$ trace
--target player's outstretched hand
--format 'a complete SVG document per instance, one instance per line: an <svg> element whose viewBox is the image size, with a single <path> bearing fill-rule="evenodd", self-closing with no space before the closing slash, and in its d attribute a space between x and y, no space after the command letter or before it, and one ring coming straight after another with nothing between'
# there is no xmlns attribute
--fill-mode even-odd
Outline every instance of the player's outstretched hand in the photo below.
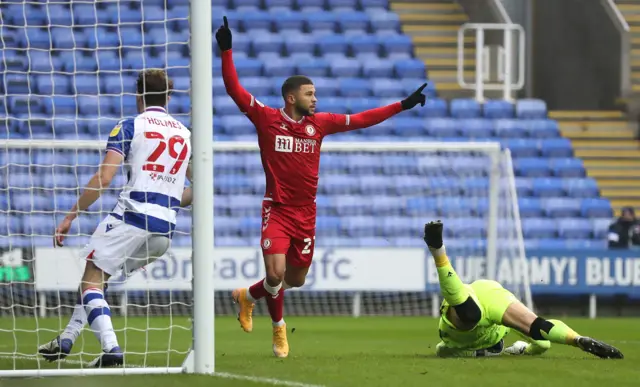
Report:
<svg viewBox="0 0 640 387"><path fill-rule="evenodd" d="M231 31L228 26L228 21L226 15L223 18L223 25L219 27L216 33L216 38L219 47L221 51L225 51L232 48L232 35Z"/></svg>
<svg viewBox="0 0 640 387"><path fill-rule="evenodd" d="M65 244L63 242L66 236L70 229L72 222L73 221L66 216L56 229L54 237L54 247L61 247Z"/></svg>
<svg viewBox="0 0 640 387"><path fill-rule="evenodd" d="M420 87L413 93L405 99L401 101L402 106L403 110L407 110L412 108L419 104L424 107L426 100L426 96L422 92L427 85L427 83L425 83Z"/></svg>
<svg viewBox="0 0 640 387"><path fill-rule="evenodd" d="M432 221L426 224L424 228L424 236L423 238L428 247L436 249L442 247L443 243L442 233L443 231L443 223L439 220L435 221Z"/></svg>

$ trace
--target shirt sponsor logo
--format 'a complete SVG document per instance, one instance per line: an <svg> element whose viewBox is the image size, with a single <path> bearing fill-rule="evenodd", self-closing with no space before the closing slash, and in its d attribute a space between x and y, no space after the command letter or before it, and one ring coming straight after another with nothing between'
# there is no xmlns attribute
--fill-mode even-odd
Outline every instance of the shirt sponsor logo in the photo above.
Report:
<svg viewBox="0 0 640 387"><path fill-rule="evenodd" d="M279 152L292 153L293 151L293 144L294 140L292 136L286 136L276 135L275 142L275 151Z"/></svg>

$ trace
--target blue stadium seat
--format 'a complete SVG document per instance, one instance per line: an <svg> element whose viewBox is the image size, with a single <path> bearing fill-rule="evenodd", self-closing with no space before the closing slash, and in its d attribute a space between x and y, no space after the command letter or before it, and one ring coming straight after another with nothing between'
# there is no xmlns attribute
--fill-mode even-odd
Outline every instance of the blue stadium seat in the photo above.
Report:
<svg viewBox="0 0 640 387"><path fill-rule="evenodd" d="M373 79L371 83L373 95L379 98L404 98L405 96L403 86L395 80L389 78L387 79Z"/></svg>
<svg viewBox="0 0 640 387"><path fill-rule="evenodd" d="M264 72L266 76L275 77L287 77L291 76L295 74L295 63L287 59L281 59L277 57L273 57L265 61L264 66Z"/></svg>
<svg viewBox="0 0 640 387"><path fill-rule="evenodd" d="M372 91L370 82L368 80L357 78L338 78L338 83L341 95L345 97L368 97Z"/></svg>
<svg viewBox="0 0 640 387"><path fill-rule="evenodd" d="M360 215L365 213L368 207L363 201L360 196L348 195L334 195L331 200L332 206L335 210L337 214L341 217L351 215Z"/></svg>
<svg viewBox="0 0 640 387"><path fill-rule="evenodd" d="M23 233L22 221L21 217L13 215L9 215L0 213L0 235L5 236L10 236ZM6 244L13 243L13 241L5 241L5 238L1 238L0 243Z"/></svg>
<svg viewBox="0 0 640 387"><path fill-rule="evenodd" d="M348 107L344 98L336 97L332 97L328 98L324 98L318 102L317 107L317 112L329 112L339 114L346 114L349 112Z"/></svg>
<svg viewBox="0 0 640 387"><path fill-rule="evenodd" d="M589 220L580 218L570 218L566 219L560 219L557 221L558 229L558 233L559 237L569 239L590 239L592 236L592 231L593 227L591 222Z"/></svg>
<svg viewBox="0 0 640 387"><path fill-rule="evenodd" d="M285 12L279 11L275 11L271 8L270 11L273 16L273 21L276 28L279 32L299 32L304 30L305 21L301 14L297 12L291 12L288 10ZM292 35L287 38L295 38L295 35ZM292 0L284 0L287 1L294 1Z"/></svg>
<svg viewBox="0 0 640 387"><path fill-rule="evenodd" d="M539 156L538 141L524 138L519 139L507 139L501 142L502 144L510 150L512 157L517 158L535 158Z"/></svg>
<svg viewBox="0 0 640 387"><path fill-rule="evenodd" d="M85 40L85 35L81 33L74 33L71 27L52 27L50 30L51 37L50 38L54 49L74 49L77 47L82 47L86 45Z"/></svg>
<svg viewBox="0 0 640 387"><path fill-rule="evenodd" d="M374 54L376 57L379 54L381 45L378 37L374 35L364 34L355 34L347 37L350 46L355 56L359 56L369 54Z"/></svg>
<svg viewBox="0 0 640 387"><path fill-rule="evenodd" d="M71 87L74 94L80 94L95 95L99 94L100 88L100 78L96 75L76 75L73 79L73 83Z"/></svg>
<svg viewBox="0 0 640 387"><path fill-rule="evenodd" d="M341 218L336 216L318 216L316 220L316 234L324 236L336 236L340 235L341 223Z"/></svg>
<svg viewBox="0 0 640 387"><path fill-rule="evenodd" d="M271 94L272 86L271 82L267 78L259 77L245 77L242 81L243 86L253 95L267 95Z"/></svg>
<svg viewBox="0 0 640 387"><path fill-rule="evenodd" d="M430 136L437 137L453 137L456 135L457 125L457 121L449 118L432 118L426 120L426 125L427 131Z"/></svg>
<svg viewBox="0 0 640 387"><path fill-rule="evenodd" d="M525 137L526 132L522 121L509 119L499 119L494 121L494 128L496 136L504 138L520 138Z"/></svg>
<svg viewBox="0 0 640 387"><path fill-rule="evenodd" d="M514 114L514 105L508 101L500 100L487 100L483 106L483 114L485 118L496 119L508 119L513 118Z"/></svg>
<svg viewBox="0 0 640 387"><path fill-rule="evenodd" d="M337 23L337 15L330 12L303 12L301 15L305 20L310 31L335 31ZM317 5L317 0L309 0L315 5ZM302 7L302 0L298 0L298 5Z"/></svg>
<svg viewBox="0 0 640 387"><path fill-rule="evenodd" d="M392 118L393 133L399 136L420 136L426 134L427 130L426 129L425 121L419 118L403 117L398 117L393 119ZM385 159L385 166L389 157L388 155Z"/></svg>
<svg viewBox="0 0 640 387"><path fill-rule="evenodd" d="M442 118L448 116L448 106L447 102L443 99L437 98L427 98L426 102L424 107L420 109L414 109L410 110L415 114L430 118Z"/></svg>
<svg viewBox="0 0 640 387"><path fill-rule="evenodd" d="M521 121L523 124L528 136L538 138L554 138L559 137L559 130L557 122L555 120L545 119L533 119L529 120L525 120Z"/></svg>
<svg viewBox="0 0 640 387"><path fill-rule="evenodd" d="M481 109L479 103L473 99L464 99L458 98L452 100L450 104L450 109L452 117L457 118L475 118L480 117L480 113Z"/></svg>
<svg viewBox="0 0 640 387"><path fill-rule="evenodd" d="M10 73L4 75L4 83L3 88L8 95L13 94L13 95L22 94L29 94L30 92L29 80L26 74L18 74ZM46 93L40 93L43 94L48 94Z"/></svg>
<svg viewBox="0 0 640 387"><path fill-rule="evenodd" d="M473 138L487 138L491 137L493 128L492 124L489 120L483 119L471 118L473 119L462 119L458 121L458 127L462 135L466 137Z"/></svg>
<svg viewBox="0 0 640 387"><path fill-rule="evenodd" d="M548 159L536 158L520 158L513 161L513 162L516 175L526 177L543 177L551 175L551 167Z"/></svg>
<svg viewBox="0 0 640 387"><path fill-rule="evenodd" d="M519 99L516 104L516 115L518 118L529 119L539 119L547 117L547 107L545 102L541 100L537 99Z"/></svg>
<svg viewBox="0 0 640 387"><path fill-rule="evenodd" d="M394 70L393 62L386 60L378 60L376 61L370 61L363 63L363 76L367 78L392 78Z"/></svg>
<svg viewBox="0 0 640 387"><path fill-rule="evenodd" d="M355 30L360 31L367 31L369 28L369 19L368 15L362 12L341 12L337 13L338 23L342 32L353 31ZM339 0L344 1L346 0Z"/></svg>
<svg viewBox="0 0 640 387"><path fill-rule="evenodd" d="M324 77L329 75L330 63L325 60L317 58L310 58L310 60L296 60L295 63L297 63L297 73L302 74L311 77Z"/></svg>
<svg viewBox="0 0 640 387"><path fill-rule="evenodd" d="M323 55L330 53L346 53L349 46L349 39L347 36L336 34L327 34L316 37L316 43L318 51Z"/></svg>
<svg viewBox="0 0 640 387"><path fill-rule="evenodd" d="M542 200L542 205L546 215L550 217L557 217L561 218L572 217L576 217L580 215L581 205L582 204L580 200L571 198L561 198L558 197L554 198L547 198Z"/></svg>
<svg viewBox="0 0 640 387"><path fill-rule="evenodd" d="M612 219L607 217L608 218L596 218L591 220L592 224L592 228L593 238L599 239L606 240L609 228L609 226L613 223Z"/></svg>
<svg viewBox="0 0 640 387"><path fill-rule="evenodd" d="M296 33L288 35L284 42L285 47L290 56L292 53L308 53L313 54L315 49L315 40L313 35L307 34L301 34ZM280 17L278 15L278 20Z"/></svg>
<svg viewBox="0 0 640 387"><path fill-rule="evenodd" d="M349 175L345 174L333 175L335 174L329 174L327 175L323 175L321 179L324 192L334 194L347 194L356 193L358 188L358 181Z"/></svg>
<svg viewBox="0 0 640 387"><path fill-rule="evenodd" d="M335 77L358 77L361 75L361 71L362 65L360 61L353 59L341 58L343 59L338 59L332 60L330 65L331 69L331 75Z"/></svg>
<svg viewBox="0 0 640 387"><path fill-rule="evenodd" d="M370 22L371 26L374 31L389 30L394 31L399 31L400 27L400 20L398 14L394 12L390 12L376 8L369 9L365 8L365 12L370 16Z"/></svg>
<svg viewBox="0 0 640 387"><path fill-rule="evenodd" d="M413 45L412 41L410 37L406 35L402 35L391 35L385 36L381 39L381 43L387 53L387 54L398 53L406 53L411 54L413 50Z"/></svg>
<svg viewBox="0 0 640 387"><path fill-rule="evenodd" d="M536 198L522 198L522 197L518 199L519 210L520 208L520 214L523 219L526 218L539 217L544 216L542 206L540 199Z"/></svg>
<svg viewBox="0 0 640 387"><path fill-rule="evenodd" d="M556 220L552 219L540 218L528 218L522 225L523 233L525 238L535 238L539 239L544 238L555 238L558 232L557 228L557 224Z"/></svg>
<svg viewBox="0 0 640 387"><path fill-rule="evenodd" d="M34 96L28 96L20 96L8 97L7 106L10 110L9 111L14 114L21 114L38 113L42 110L45 99Z"/></svg>
<svg viewBox="0 0 640 387"><path fill-rule="evenodd" d="M534 196L541 197L557 197L564 196L564 192L565 192L563 184L562 179L554 178L537 178L533 180L532 187L532 192Z"/></svg>
<svg viewBox="0 0 640 387"><path fill-rule="evenodd" d="M570 139L565 138L555 138L551 139L546 139L541 141L540 146L540 150L543 157L561 157L568 158L573 157L573 150Z"/></svg>
<svg viewBox="0 0 640 387"><path fill-rule="evenodd" d="M403 60L397 61L394 65L395 73L397 77L402 78L418 78L422 79L426 76L425 66L423 62L417 59L410 59L408 60Z"/></svg>
<svg viewBox="0 0 640 387"><path fill-rule="evenodd" d="M581 216L586 217L613 217L613 212L609 200L604 198L591 198L589 199L583 199L581 205Z"/></svg>
<svg viewBox="0 0 640 387"><path fill-rule="evenodd" d="M582 160L577 158L553 158L549 159L554 176L563 177L585 177L585 169Z"/></svg>
<svg viewBox="0 0 640 387"><path fill-rule="evenodd" d="M592 178L563 178L562 181L563 188L567 196L577 198L595 198L599 196L600 192L596 181Z"/></svg>
<svg viewBox="0 0 640 387"><path fill-rule="evenodd" d="M220 117L221 122L227 133L237 135L247 134L251 134L255 133L255 127L248 118L242 115L232 115Z"/></svg>

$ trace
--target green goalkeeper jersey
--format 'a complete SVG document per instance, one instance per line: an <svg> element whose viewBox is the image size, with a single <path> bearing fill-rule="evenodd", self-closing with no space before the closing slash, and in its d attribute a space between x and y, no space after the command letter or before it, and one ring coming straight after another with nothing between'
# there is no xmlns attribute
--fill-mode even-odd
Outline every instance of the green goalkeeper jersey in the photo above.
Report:
<svg viewBox="0 0 640 387"><path fill-rule="evenodd" d="M468 285L463 285L480 308L482 315L478 324L472 330L464 331L456 329L446 318L447 312L450 306L447 302L443 301L440 309L441 317L439 321L439 334L441 339L447 347L452 348L471 350L477 350L492 347L509 333L509 329L501 324L503 314L507 307L515 298L512 294L495 281L480 280Z"/></svg>

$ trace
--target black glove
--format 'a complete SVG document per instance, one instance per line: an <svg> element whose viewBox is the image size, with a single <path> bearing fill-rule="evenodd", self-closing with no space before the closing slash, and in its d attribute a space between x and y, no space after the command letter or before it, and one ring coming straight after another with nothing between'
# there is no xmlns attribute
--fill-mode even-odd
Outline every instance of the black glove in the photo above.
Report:
<svg viewBox="0 0 640 387"><path fill-rule="evenodd" d="M443 223L439 220L425 224L424 231L424 236L423 238L428 247L432 248L437 249L443 246L443 240L442 236L443 228Z"/></svg>
<svg viewBox="0 0 640 387"><path fill-rule="evenodd" d="M423 89L428 85L425 83L412 94L405 99L401 101L401 103L403 110L407 110L412 108L419 104L424 107L426 100L426 96L422 93Z"/></svg>
<svg viewBox="0 0 640 387"><path fill-rule="evenodd" d="M224 23L223 26L220 26L216 33L216 38L219 47L221 51L225 51L232 48L232 35L231 31L228 27L228 21L225 15L223 18Z"/></svg>

